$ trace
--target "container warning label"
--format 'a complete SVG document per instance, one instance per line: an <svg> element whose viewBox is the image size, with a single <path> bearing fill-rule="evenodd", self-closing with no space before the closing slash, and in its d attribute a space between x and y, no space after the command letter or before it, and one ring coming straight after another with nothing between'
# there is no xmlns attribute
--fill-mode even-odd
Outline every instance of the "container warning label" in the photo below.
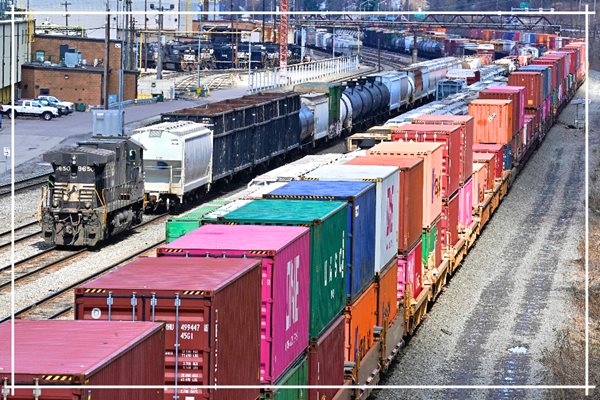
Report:
<svg viewBox="0 0 600 400"><path fill-rule="evenodd" d="M93 308L91 312L91 315L92 319L96 319L96 320L100 318L102 314L102 312L100 308Z"/></svg>

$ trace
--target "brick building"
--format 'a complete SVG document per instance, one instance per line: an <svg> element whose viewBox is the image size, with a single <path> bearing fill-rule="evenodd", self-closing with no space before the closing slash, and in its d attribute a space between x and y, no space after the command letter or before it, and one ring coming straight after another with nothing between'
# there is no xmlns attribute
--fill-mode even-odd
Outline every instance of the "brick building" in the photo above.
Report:
<svg viewBox="0 0 600 400"><path fill-rule="evenodd" d="M13 32L10 19L2 19L0 23L0 104L6 104L10 102L11 86L11 59L15 60L15 68L16 76L14 77L16 97L19 97L19 87L18 85L22 78L21 73L21 65L27 62L30 56L30 35L33 31L34 22L32 20L28 21L21 19L16 19ZM14 37L15 46L13 51L12 41Z"/></svg>
<svg viewBox="0 0 600 400"><path fill-rule="evenodd" d="M65 100L94 105L102 104L102 96L105 46L104 39L84 38L71 36L35 35L34 40L31 46L32 62L23 65L21 92L22 97L36 97L42 94L49 94ZM121 41L111 40L109 44L109 58L108 91L109 95L119 95L119 74L121 67ZM124 70L124 100L130 100L135 99L137 92L137 71ZM69 68L64 65L64 53L72 49L81 54L82 64L75 67Z"/></svg>

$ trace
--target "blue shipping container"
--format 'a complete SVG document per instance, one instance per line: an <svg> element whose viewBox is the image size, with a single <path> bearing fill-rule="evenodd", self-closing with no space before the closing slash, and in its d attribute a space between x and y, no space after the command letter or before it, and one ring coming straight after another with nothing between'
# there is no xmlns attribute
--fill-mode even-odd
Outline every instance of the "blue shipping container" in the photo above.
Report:
<svg viewBox="0 0 600 400"><path fill-rule="evenodd" d="M504 146L503 157L503 170L511 170L512 168L513 161L512 148L512 140L511 143L507 144Z"/></svg>
<svg viewBox="0 0 600 400"><path fill-rule="evenodd" d="M349 229L347 263L346 293L349 298L354 299L367 287L374 278L376 194L375 184L366 182L334 181L292 181L282 187L264 195L265 198L282 199L330 200L345 201L350 202L348 221Z"/></svg>

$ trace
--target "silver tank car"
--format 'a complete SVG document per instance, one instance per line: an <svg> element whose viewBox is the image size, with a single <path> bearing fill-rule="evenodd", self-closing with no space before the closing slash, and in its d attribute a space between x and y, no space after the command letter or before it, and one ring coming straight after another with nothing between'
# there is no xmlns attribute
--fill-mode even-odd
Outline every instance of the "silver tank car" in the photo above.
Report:
<svg viewBox="0 0 600 400"><path fill-rule="evenodd" d="M48 243L61 246L95 246L99 242L141 223L144 203L143 158L143 147L132 139L121 137L94 137L87 141L80 142L76 148L46 153L42 159L52 165L54 172L49 179L48 187L44 188L40 211L43 238Z"/></svg>

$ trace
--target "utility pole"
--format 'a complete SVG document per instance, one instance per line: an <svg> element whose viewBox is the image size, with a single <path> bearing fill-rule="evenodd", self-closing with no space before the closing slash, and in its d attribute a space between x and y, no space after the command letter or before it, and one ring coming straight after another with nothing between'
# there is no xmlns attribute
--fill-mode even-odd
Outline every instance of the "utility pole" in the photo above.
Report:
<svg viewBox="0 0 600 400"><path fill-rule="evenodd" d="M69 26L68 18L69 18L68 10L68 6L73 4L69 2L66 1L66 0L60 5L64 5L65 9L65 26Z"/></svg>
<svg viewBox="0 0 600 400"><path fill-rule="evenodd" d="M144 70L147 71L148 59L148 48L147 44L148 28L147 24L148 20L147 12L148 8L148 0L144 0L144 12L145 10L144 17L144 44L143 48L144 56ZM141 48L141 43L140 46Z"/></svg>
<svg viewBox="0 0 600 400"><path fill-rule="evenodd" d="M157 78L158 80L162 79L162 74L163 52L163 39L162 35L163 25L163 12L168 9L173 10L175 5L170 4L168 8L162 6L162 0L159 0L158 8L155 7L154 3L150 3L150 8L154 10L158 11L158 48L157 71Z"/></svg>
<svg viewBox="0 0 600 400"><path fill-rule="evenodd" d="M109 58L110 54L109 50L110 40L110 17L109 13L110 9L109 4L109 0L106 0L106 9L107 13L106 17L105 38L104 68L103 91L103 95L104 109L107 110L109 106L108 101L108 90L109 68Z"/></svg>
<svg viewBox="0 0 600 400"><path fill-rule="evenodd" d="M418 62L418 58L417 39L417 33L416 29L413 28L413 42L412 59L412 63L416 63Z"/></svg>
<svg viewBox="0 0 600 400"><path fill-rule="evenodd" d="M265 16L264 12L266 11L266 0L262 0L262 12L263 10L262 19L262 38L261 40L264 44L265 40Z"/></svg>

